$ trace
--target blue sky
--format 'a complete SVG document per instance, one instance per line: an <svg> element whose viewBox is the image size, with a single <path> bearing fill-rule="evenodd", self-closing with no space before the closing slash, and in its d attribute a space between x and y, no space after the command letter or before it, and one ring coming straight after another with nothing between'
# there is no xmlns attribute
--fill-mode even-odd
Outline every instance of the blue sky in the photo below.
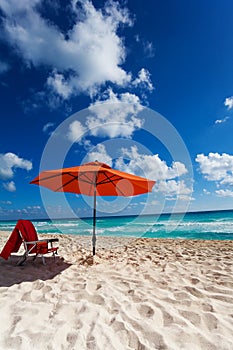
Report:
<svg viewBox="0 0 233 350"><path fill-rule="evenodd" d="M65 217L71 214L81 216L91 215L92 200L80 196L55 194L47 190L40 192L40 188L29 184L41 169L77 165L84 161L98 160L103 161L118 169L149 177L157 181L152 194L128 199L99 199L99 216L108 213L113 215L122 214L155 213L165 211L228 209L233 207L233 42L233 3L229 0L218 1L212 0L143 1L139 0L119 1L69 1L35 0L0 0L0 21L1 25L0 46L1 105L0 152L0 219L39 218L46 216L46 210L52 216Z"/></svg>

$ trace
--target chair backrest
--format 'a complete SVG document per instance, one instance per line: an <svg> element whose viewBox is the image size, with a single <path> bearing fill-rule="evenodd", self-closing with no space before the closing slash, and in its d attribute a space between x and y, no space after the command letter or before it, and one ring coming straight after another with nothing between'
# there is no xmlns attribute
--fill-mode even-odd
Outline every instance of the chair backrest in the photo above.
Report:
<svg viewBox="0 0 233 350"><path fill-rule="evenodd" d="M37 241L38 239L37 233L35 228L31 221L27 220L18 220L18 221L8 240L2 250L0 254L1 257L7 260L11 253L16 252L18 252L22 242L27 241L25 242ZM29 250L32 247L28 247Z"/></svg>
<svg viewBox="0 0 233 350"><path fill-rule="evenodd" d="M18 220L16 227L21 234L22 240L27 241L25 242L36 241L38 240L38 236L35 228L32 222L28 220Z"/></svg>

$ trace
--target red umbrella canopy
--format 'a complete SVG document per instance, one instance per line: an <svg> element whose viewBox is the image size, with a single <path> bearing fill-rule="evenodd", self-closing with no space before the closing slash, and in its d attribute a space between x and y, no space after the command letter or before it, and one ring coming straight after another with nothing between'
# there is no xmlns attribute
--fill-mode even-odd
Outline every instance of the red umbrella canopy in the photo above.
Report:
<svg viewBox="0 0 233 350"><path fill-rule="evenodd" d="M132 196L149 192L151 192L155 182L141 177L117 170L113 169L106 164L97 161L83 164L79 166L54 170L43 171L33 180L29 183L40 185L57 192L69 192L93 196L96 188L96 195L101 196Z"/></svg>

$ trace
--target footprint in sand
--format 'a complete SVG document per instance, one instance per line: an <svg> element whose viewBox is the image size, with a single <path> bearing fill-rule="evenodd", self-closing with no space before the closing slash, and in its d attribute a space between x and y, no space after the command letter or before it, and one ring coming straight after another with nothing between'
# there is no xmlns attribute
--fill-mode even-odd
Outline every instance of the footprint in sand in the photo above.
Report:
<svg viewBox="0 0 233 350"><path fill-rule="evenodd" d="M96 349L96 341L94 337L92 336L88 336L86 342L86 349L91 349L89 350L93 349L92 350Z"/></svg>
<svg viewBox="0 0 233 350"><path fill-rule="evenodd" d="M212 331L217 328L218 323L218 319L211 313L205 313L203 316L203 320L206 325L207 329L210 331Z"/></svg>
<svg viewBox="0 0 233 350"><path fill-rule="evenodd" d="M86 288L86 289L89 294L93 294L94 293L102 287L103 286L99 283L96 282L98 281L93 280L91 281L87 281Z"/></svg>
<svg viewBox="0 0 233 350"><path fill-rule="evenodd" d="M198 278L191 278L190 282L194 285L198 284L200 281Z"/></svg>
<svg viewBox="0 0 233 350"><path fill-rule="evenodd" d="M136 333L132 331L128 331L128 335L127 333L128 339L128 344L130 347L130 349L133 349L146 350L146 348L140 341Z"/></svg>
<svg viewBox="0 0 233 350"><path fill-rule="evenodd" d="M164 327L169 326L173 324L174 324L174 320L171 314L170 314L164 309L163 311L162 309L163 317L163 325Z"/></svg>
<svg viewBox="0 0 233 350"><path fill-rule="evenodd" d="M197 289L193 287L189 286L185 286L184 288L191 294L196 297L201 298L203 297L203 294Z"/></svg>
<svg viewBox="0 0 233 350"><path fill-rule="evenodd" d="M89 301L94 304L100 305L104 305L105 303L105 299L100 295L90 295L88 298Z"/></svg>
<svg viewBox="0 0 233 350"><path fill-rule="evenodd" d="M30 294L30 300L34 302L45 301L45 298L41 290L32 290Z"/></svg>
<svg viewBox="0 0 233 350"><path fill-rule="evenodd" d="M5 345L6 343L6 349L20 349L22 346L22 337L18 336L14 337L10 337L10 338L6 340Z"/></svg>
<svg viewBox="0 0 233 350"><path fill-rule="evenodd" d="M112 327L115 332L117 332L121 331L126 330L126 328L123 322L122 321L118 321L117 322L116 317L113 317L110 321L110 323L109 323Z"/></svg>
<svg viewBox="0 0 233 350"><path fill-rule="evenodd" d="M212 305L208 303L203 303L202 306L203 311L208 312L214 312L214 309Z"/></svg>
<svg viewBox="0 0 233 350"><path fill-rule="evenodd" d="M176 300L189 301L191 300L190 296L191 295L185 292L179 291L178 292L174 292L174 296Z"/></svg>
<svg viewBox="0 0 233 350"><path fill-rule="evenodd" d="M45 284L43 281L40 281L38 280L33 283L33 288L37 290L39 290L43 288Z"/></svg>
<svg viewBox="0 0 233 350"><path fill-rule="evenodd" d="M201 318L197 313L189 311L182 310L178 310L181 316L182 316L190 322L195 326L199 327L201 322Z"/></svg>
<svg viewBox="0 0 233 350"><path fill-rule="evenodd" d="M11 333L13 333L17 325L22 319L22 317L17 315L17 316L14 317L11 329L10 330Z"/></svg>
<svg viewBox="0 0 233 350"><path fill-rule="evenodd" d="M68 333L66 339L69 345L68 348L70 349L74 349L75 347L75 346L77 339L77 334L75 333Z"/></svg>
<svg viewBox="0 0 233 350"><path fill-rule="evenodd" d="M142 315L143 319L145 317L149 318L153 316L154 315L154 311L149 305L143 304L138 307L138 311L141 317Z"/></svg>

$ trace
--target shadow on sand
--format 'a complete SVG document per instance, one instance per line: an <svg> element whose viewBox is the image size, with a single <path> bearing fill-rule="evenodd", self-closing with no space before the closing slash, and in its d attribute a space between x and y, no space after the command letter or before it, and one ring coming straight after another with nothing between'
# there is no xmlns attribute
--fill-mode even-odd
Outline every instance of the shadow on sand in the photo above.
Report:
<svg viewBox="0 0 233 350"><path fill-rule="evenodd" d="M32 282L38 280L43 280L43 281L51 279L58 275L63 271L72 265L66 262L60 257L59 256L54 259L53 257L45 257L46 265L43 265L42 259L37 258L34 262L31 257L27 259L25 263L21 266L16 266L19 259L19 255L12 255L8 260L0 259L0 268L1 272L0 277L0 287L7 287L24 282Z"/></svg>

